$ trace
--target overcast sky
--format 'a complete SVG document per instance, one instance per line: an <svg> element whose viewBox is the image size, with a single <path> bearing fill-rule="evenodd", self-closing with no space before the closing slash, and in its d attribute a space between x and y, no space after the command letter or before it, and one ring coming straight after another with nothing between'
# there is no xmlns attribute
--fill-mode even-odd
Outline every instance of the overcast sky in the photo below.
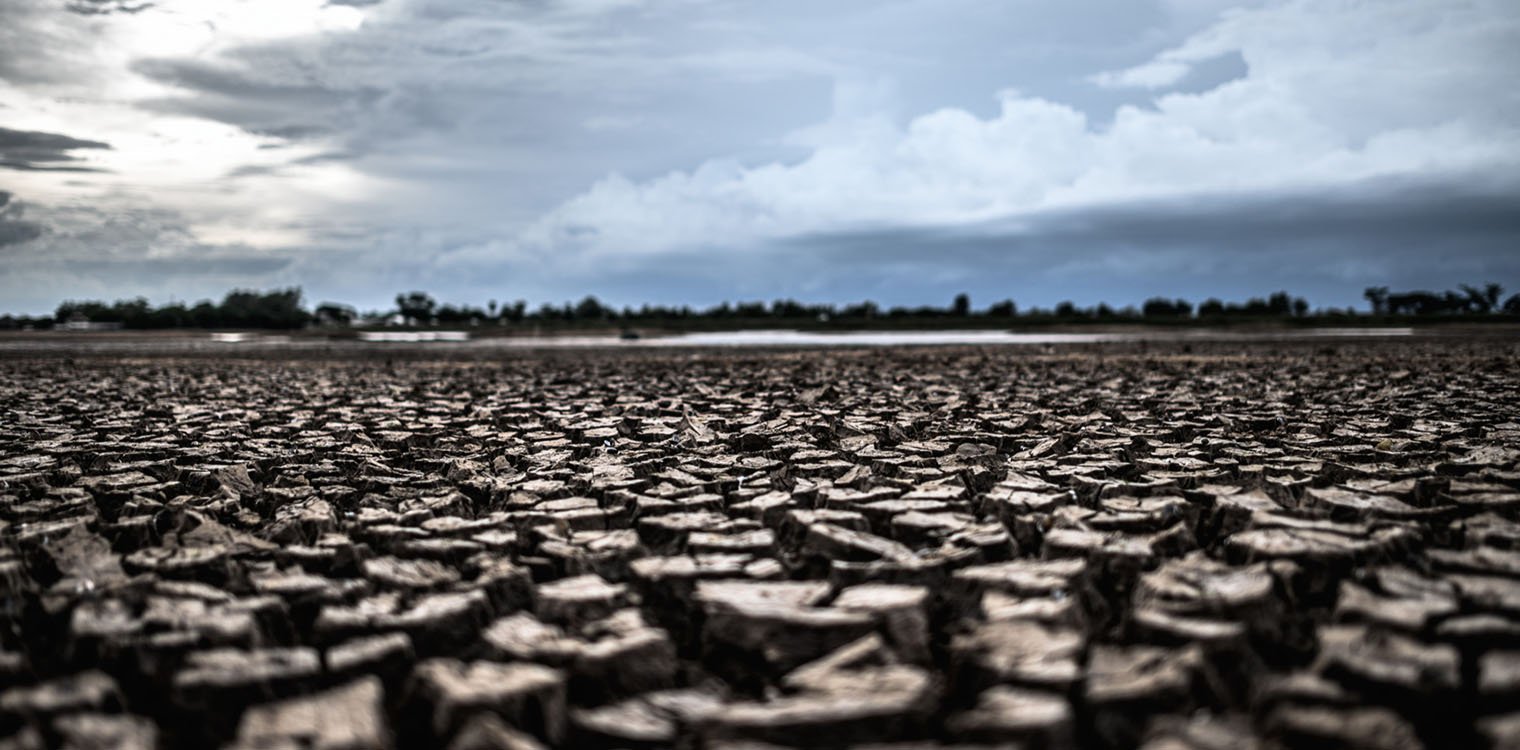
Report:
<svg viewBox="0 0 1520 750"><path fill-rule="evenodd" d="M382 308L400 291L424 288L446 302L562 301L593 293L616 305L775 298L937 305L966 290L978 307L1009 296L1025 305L1134 303L1152 295L1241 298L1287 288L1319 305L1357 305L1365 285L1431 289L1494 280L1520 292L1520 8L1514 0L1400 0L1231 3L1209 0L241 0L3 0L0 20L0 310L48 313L64 298L218 299L228 288L303 285L309 298Z"/></svg>

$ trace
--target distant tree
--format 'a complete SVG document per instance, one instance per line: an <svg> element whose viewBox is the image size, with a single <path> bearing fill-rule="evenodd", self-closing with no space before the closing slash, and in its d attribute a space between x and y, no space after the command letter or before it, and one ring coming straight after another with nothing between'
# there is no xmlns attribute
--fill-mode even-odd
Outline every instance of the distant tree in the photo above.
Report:
<svg viewBox="0 0 1520 750"><path fill-rule="evenodd" d="M577 303L547 304L531 312L523 300L504 305L493 299L483 308L466 305L440 305L425 292L415 291L396 295L397 312L413 323L467 323L475 326L484 321L552 323L575 321L644 321L679 325L697 319L743 325L766 319L797 322L860 321L885 317L903 323L957 318L1022 319L1033 323L1092 320L1188 320L1194 316L1194 306L1185 299L1151 298L1138 309L1129 305L1118 311L1104 303L1087 309L1065 300L1053 309L1020 309L1009 299L991 304L983 311L973 311L969 294L956 294L949 306L895 306L884 311L874 302L866 301L840 306L802 303L792 299L778 299L768 305L759 301L724 302L695 312L690 306L652 306L613 308L588 295ZM49 325L74 320L120 324L128 328L235 327L293 328L315 321L326 324L349 323L357 317L354 308L334 302L323 302L312 313L303 308L300 288L265 290L233 289L219 303L204 299L192 305L176 301L157 308L141 297L114 301L68 300L59 305L50 318L6 317L0 326ZM1367 287L1363 295L1378 316L1463 316L1520 315L1520 294L1505 297L1502 285L1489 283L1481 285L1463 284L1453 290L1390 292L1387 287ZM1291 318L1334 322L1358 316L1353 309L1321 308L1312 312L1306 300L1280 290L1265 297L1230 303L1211 297L1197 306L1196 315L1200 320Z"/></svg>
<svg viewBox="0 0 1520 750"><path fill-rule="evenodd" d="M432 322L437 305L436 301L427 293L420 291L414 291L402 294L397 294L396 300L397 312L410 322L421 324L427 324Z"/></svg>
<svg viewBox="0 0 1520 750"><path fill-rule="evenodd" d="M1159 297L1148 299L1143 305L1141 311L1142 315L1147 318L1183 318L1190 317L1192 312L1192 304L1183 299L1169 300Z"/></svg>
<svg viewBox="0 0 1520 750"><path fill-rule="evenodd" d="M332 302L324 302L316 307L314 314L316 322L320 325L338 325L345 326L350 325L357 316L356 310L350 306Z"/></svg>
<svg viewBox="0 0 1520 750"><path fill-rule="evenodd" d="M445 304L438 307L433 315L438 323L450 325L465 324L478 325L480 321L486 319L486 314L484 310L466 305L457 306Z"/></svg>
<svg viewBox="0 0 1520 750"><path fill-rule="evenodd" d="M1502 294L1502 287L1494 283L1489 283L1481 290L1463 283L1460 288L1467 296L1466 305L1471 311L1481 314L1488 314L1499 308L1499 299Z"/></svg>
<svg viewBox="0 0 1520 750"><path fill-rule="evenodd" d="M1395 315L1406 314L1418 316L1432 316L1455 310L1459 311L1467 305L1465 298L1454 293L1437 294L1429 291L1415 291L1388 295L1386 304L1389 314Z"/></svg>
<svg viewBox="0 0 1520 750"><path fill-rule="evenodd" d="M1388 312L1387 302L1389 294L1389 287L1369 287L1364 290L1364 298L1367 299L1371 306L1373 314L1378 315L1382 315Z"/></svg>
<svg viewBox="0 0 1520 750"><path fill-rule="evenodd" d="M781 299L773 302L771 306L771 316L781 318L801 318L810 317L809 312L805 306L792 299Z"/></svg>
<svg viewBox="0 0 1520 750"><path fill-rule="evenodd" d="M857 304L847 305L839 311L840 318L857 319L869 319L877 317L880 313L879 308L875 302L865 301Z"/></svg>
<svg viewBox="0 0 1520 750"><path fill-rule="evenodd" d="M104 322L121 322L111 314L111 310L102 302L88 301L65 301L59 305L55 312L55 320L59 323L67 322L76 315L91 321Z"/></svg>
<svg viewBox="0 0 1520 750"><path fill-rule="evenodd" d="M184 303L173 302L165 306L152 311L150 315L150 327L159 328L180 328L192 325L191 313Z"/></svg>
<svg viewBox="0 0 1520 750"><path fill-rule="evenodd" d="M610 310L604 306L595 296L588 295L575 306L573 314L576 319L587 320L600 320L610 317Z"/></svg>
<svg viewBox="0 0 1520 750"><path fill-rule="evenodd" d="M766 306L762 301L754 301L752 302L740 302L735 307L735 313L736 317L746 319L757 319L767 317L768 314Z"/></svg>
<svg viewBox="0 0 1520 750"><path fill-rule="evenodd" d="M232 290L219 305L203 299L191 307L176 301L155 309L145 298L140 297L108 304L98 301L66 301L56 309L54 319L60 323L77 317L93 322L114 322L133 329L197 327L297 328L306 325L313 317L302 306L302 292L298 287L264 292L252 290Z"/></svg>
<svg viewBox="0 0 1520 750"><path fill-rule="evenodd" d="M190 309L189 313L192 325L203 328L212 328L221 326L222 310L209 300L200 300L194 307Z"/></svg>
<svg viewBox="0 0 1520 750"><path fill-rule="evenodd" d="M1292 313L1293 305L1291 296L1285 291L1279 291L1270 295L1268 299L1268 313L1275 317L1289 317Z"/></svg>
<svg viewBox="0 0 1520 750"><path fill-rule="evenodd" d="M1446 291L1441 295L1440 312L1446 314L1459 314L1468 311L1470 302L1469 298L1464 294L1453 291Z"/></svg>
<svg viewBox="0 0 1520 750"><path fill-rule="evenodd" d="M1018 312L1017 304L1012 299L1008 299L995 303L990 306L987 311L987 315L991 317L1004 317L1011 318L1016 316Z"/></svg>
<svg viewBox="0 0 1520 750"><path fill-rule="evenodd" d="M10 314L0 315L0 330L24 330L49 329L53 327L55 323L54 318L40 316L36 317L24 315L14 316Z"/></svg>
<svg viewBox="0 0 1520 750"><path fill-rule="evenodd" d="M1498 309L1503 292L1503 288L1500 284L1491 282L1486 284L1483 289L1483 294L1485 298L1489 303L1488 310L1492 311Z"/></svg>

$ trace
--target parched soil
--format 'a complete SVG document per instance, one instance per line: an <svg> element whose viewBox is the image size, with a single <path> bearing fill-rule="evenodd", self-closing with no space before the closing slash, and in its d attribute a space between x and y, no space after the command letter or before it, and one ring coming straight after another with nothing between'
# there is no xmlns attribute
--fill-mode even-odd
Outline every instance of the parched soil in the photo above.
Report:
<svg viewBox="0 0 1520 750"><path fill-rule="evenodd" d="M1520 341L1480 340L782 352L513 353L504 361L291 357L11 359L0 363L0 713L0 748L456 748L1067 747L1226 750L1285 747L1520 747Z"/></svg>

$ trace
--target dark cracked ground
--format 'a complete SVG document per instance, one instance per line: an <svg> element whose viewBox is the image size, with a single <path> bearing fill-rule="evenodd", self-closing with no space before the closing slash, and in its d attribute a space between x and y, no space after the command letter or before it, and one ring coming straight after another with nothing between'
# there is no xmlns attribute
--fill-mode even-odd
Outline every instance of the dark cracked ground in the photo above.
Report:
<svg viewBox="0 0 1520 750"><path fill-rule="evenodd" d="M0 367L0 748L436 748L848 746L1209 749L1520 747L1520 342L1513 339L1029 349L771 352L517 353L507 362L344 357L11 359Z"/></svg>

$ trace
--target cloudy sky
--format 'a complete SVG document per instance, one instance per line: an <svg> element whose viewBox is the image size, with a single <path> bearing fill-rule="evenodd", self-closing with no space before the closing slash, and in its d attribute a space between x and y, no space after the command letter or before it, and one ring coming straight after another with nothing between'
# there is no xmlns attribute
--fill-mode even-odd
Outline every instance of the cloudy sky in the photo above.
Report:
<svg viewBox="0 0 1520 750"><path fill-rule="evenodd" d="M1520 10L1515 0L1234 1L1184 0L7 0L0 2L0 294L5 312L50 312L62 298L201 299L238 287L304 286L311 301L334 299L378 309L404 289L426 289L448 302L561 301L593 293L614 304L762 299L937 304L964 290L980 305L1011 296L1024 305L1134 303L1152 295L1241 298L1287 288L1322 306L1356 304L1365 285L1436 288L1495 280L1520 292Z"/></svg>

